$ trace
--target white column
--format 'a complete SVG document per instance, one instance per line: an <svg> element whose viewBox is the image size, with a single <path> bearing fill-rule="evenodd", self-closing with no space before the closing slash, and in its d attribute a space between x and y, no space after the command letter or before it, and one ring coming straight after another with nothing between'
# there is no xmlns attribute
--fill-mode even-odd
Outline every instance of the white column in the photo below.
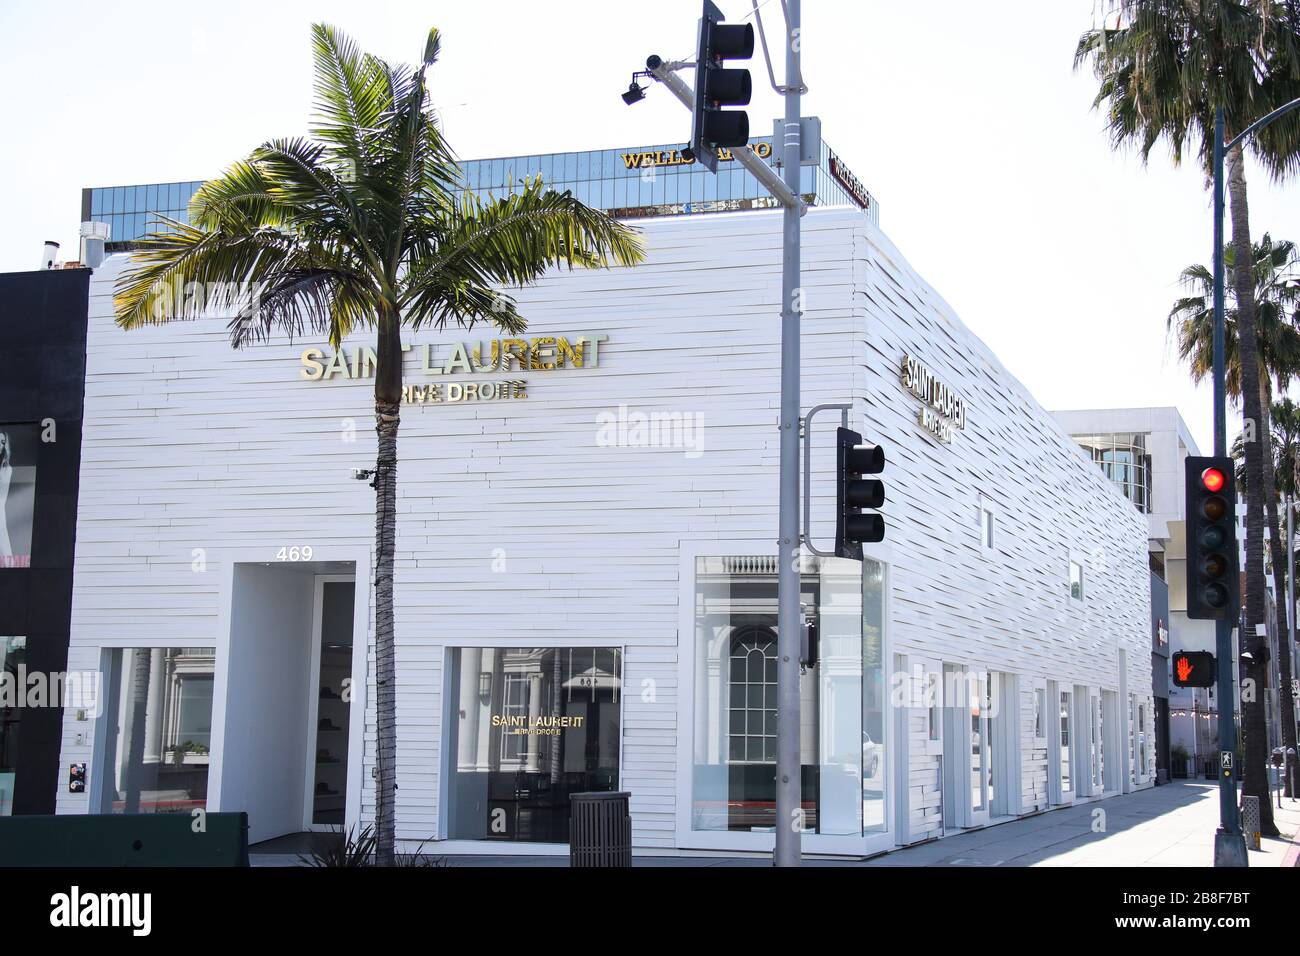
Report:
<svg viewBox="0 0 1300 956"><path fill-rule="evenodd" d="M457 770L474 769L478 761L478 732L482 703L479 695L482 653L481 648L462 648L460 654L459 695L458 701Z"/></svg>
<svg viewBox="0 0 1300 956"><path fill-rule="evenodd" d="M538 730L537 721L541 713L541 696L542 675L538 673L529 674L528 693L528 730L533 731L527 735L527 753L525 770L529 772L538 772L540 768L540 755L539 751L540 735L534 731Z"/></svg>

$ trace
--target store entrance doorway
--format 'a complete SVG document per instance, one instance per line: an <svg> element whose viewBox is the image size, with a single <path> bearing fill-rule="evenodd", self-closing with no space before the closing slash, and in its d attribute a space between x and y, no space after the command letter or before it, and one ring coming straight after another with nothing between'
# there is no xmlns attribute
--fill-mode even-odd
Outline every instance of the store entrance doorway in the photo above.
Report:
<svg viewBox="0 0 1300 956"><path fill-rule="evenodd" d="M944 782L943 805L945 831L954 831L988 824L994 793L994 775L993 720L989 697L987 673L956 664L944 664L944 713L943 754Z"/></svg>
<svg viewBox="0 0 1300 956"><path fill-rule="evenodd" d="M315 829L346 828L359 817L360 781L357 758L363 721L353 718L353 707L364 708L364 654L353 655L354 634L365 635L364 601L359 609L353 562L236 563L232 569L228 641L218 654L213 721L213 796L209 809L248 812L250 844Z"/></svg>

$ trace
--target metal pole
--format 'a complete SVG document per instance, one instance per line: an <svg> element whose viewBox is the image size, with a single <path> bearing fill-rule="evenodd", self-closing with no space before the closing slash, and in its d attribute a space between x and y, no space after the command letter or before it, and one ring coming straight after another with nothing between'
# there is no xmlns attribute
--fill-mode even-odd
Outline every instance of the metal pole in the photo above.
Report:
<svg viewBox="0 0 1300 956"><path fill-rule="evenodd" d="M1233 621L1222 618L1216 621L1217 688L1218 694L1220 825L1215 835L1214 862L1215 867L1243 867L1248 865L1244 837L1239 826L1235 779L1236 739L1232 641ZM1216 457L1227 455L1226 419L1224 284L1224 113L1222 107L1217 107L1215 117L1213 164L1214 181L1213 208L1213 287L1214 310L1213 355L1214 444ZM1228 767L1224 767L1225 759L1232 761Z"/></svg>
<svg viewBox="0 0 1300 956"><path fill-rule="evenodd" d="M786 206L783 213L783 271L781 325L780 477L779 486L777 728L776 805L774 865L788 867L800 865L803 818L801 795L800 725L800 643L799 436L800 404L800 211L797 206ZM796 198L800 195L801 156L800 141L801 76L799 47L800 0L787 0L785 119L783 181Z"/></svg>
<svg viewBox="0 0 1300 956"><path fill-rule="evenodd" d="M1295 640L1295 585L1293 512L1295 504L1291 496L1286 496L1286 532L1288 569L1287 586L1287 607L1288 633L1284 639L1288 641L1288 647L1293 673L1296 649ZM1295 719L1295 703L1294 696L1285 692L1285 688L1291 686L1292 674L1279 675L1279 716L1282 721ZM1286 750L1285 738L1283 740L1283 763L1279 776L1284 788L1288 773L1292 775L1291 786L1293 800L1300 795L1296 792L1294 780L1294 759ZM1289 706L1291 713L1283 714L1282 709ZM1289 683L1282 685L1282 680Z"/></svg>

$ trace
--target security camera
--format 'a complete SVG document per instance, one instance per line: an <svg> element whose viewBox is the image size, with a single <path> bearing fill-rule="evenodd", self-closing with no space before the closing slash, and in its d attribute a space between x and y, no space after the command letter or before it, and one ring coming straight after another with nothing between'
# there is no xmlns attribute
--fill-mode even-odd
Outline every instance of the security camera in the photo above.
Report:
<svg viewBox="0 0 1300 956"><path fill-rule="evenodd" d="M375 473L373 469L354 468L351 470L352 478L359 481L364 481L369 480L374 477Z"/></svg>
<svg viewBox="0 0 1300 956"><path fill-rule="evenodd" d="M621 94L624 101L627 105L632 105L645 98L645 89L639 85L638 80L640 78L652 79L654 74L648 71L637 71L632 74L631 81L627 90Z"/></svg>

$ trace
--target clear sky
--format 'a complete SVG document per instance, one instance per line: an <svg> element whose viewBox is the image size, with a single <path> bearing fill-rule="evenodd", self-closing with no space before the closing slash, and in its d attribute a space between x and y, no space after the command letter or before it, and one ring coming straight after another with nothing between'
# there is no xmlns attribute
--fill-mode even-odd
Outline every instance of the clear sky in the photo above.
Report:
<svg viewBox="0 0 1300 956"><path fill-rule="evenodd" d="M1193 389L1169 348L1164 323L1182 268L1211 254L1209 196L1198 170L1174 167L1163 151L1144 169L1137 155L1111 152L1100 115L1089 108L1096 84L1088 71L1072 71L1074 44L1097 17L1094 0L1009 0L989 5L960 0L804 0L805 112L821 116L825 138L881 202L881 226L921 272L1047 408L1177 405L1205 452L1211 443L1209 387ZM432 93L454 147L464 158L685 141L688 113L661 87L630 109L617 97L649 53L685 59L692 53L699 0L433 2L229 0L219 3L129 2L4 3L0 7L0 81L8 127L0 158L0 271L35 269L43 240L55 239L75 258L81 187L206 178L269 137L305 132L311 105L310 21L324 18L353 34L364 48L392 60L416 60L429 25L444 31L443 57L432 76ZM1252 231L1300 241L1300 193L1251 167ZM768 86L760 55L753 63L756 94L750 112L752 130L763 134L782 107ZM750 0L717 0L733 21L750 11ZM769 0L762 9L770 30L779 24L780 2Z"/></svg>

